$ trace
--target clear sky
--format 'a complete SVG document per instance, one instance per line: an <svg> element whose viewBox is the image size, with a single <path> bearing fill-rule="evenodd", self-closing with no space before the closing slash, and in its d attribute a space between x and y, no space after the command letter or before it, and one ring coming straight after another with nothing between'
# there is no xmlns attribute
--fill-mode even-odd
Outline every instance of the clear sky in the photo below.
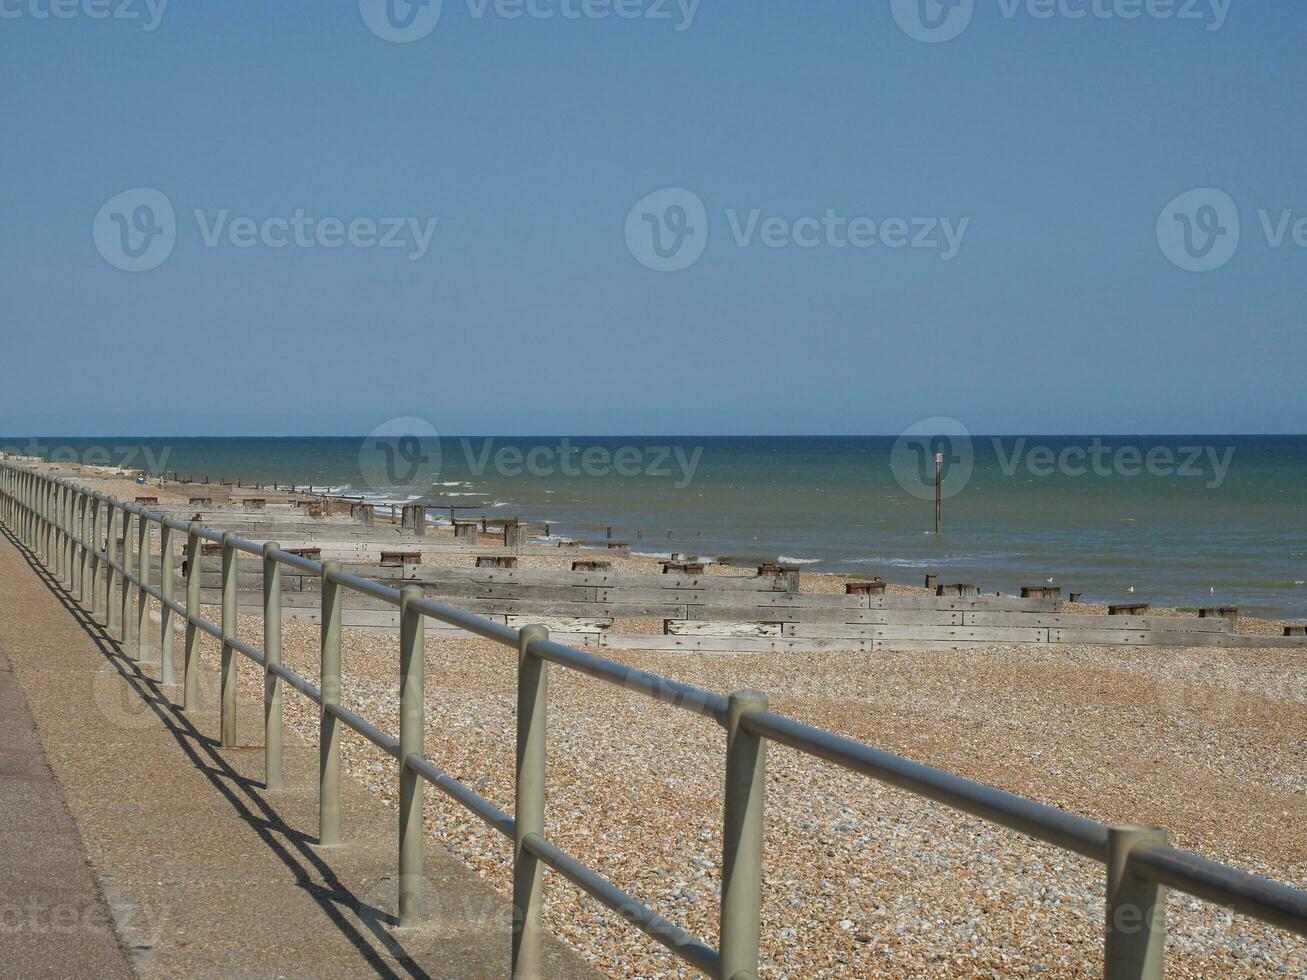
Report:
<svg viewBox="0 0 1307 980"><path fill-rule="evenodd" d="M162 2L142 0L0 0L0 165L4 332L0 427L4 434L351 434L400 414L425 417L444 433L894 433L923 416L957 416L974 432L1301 432L1307 430L1305 306L1307 219L1306 5L1248 0L939 0L612 0L445 0L438 11L397 0Z"/></svg>

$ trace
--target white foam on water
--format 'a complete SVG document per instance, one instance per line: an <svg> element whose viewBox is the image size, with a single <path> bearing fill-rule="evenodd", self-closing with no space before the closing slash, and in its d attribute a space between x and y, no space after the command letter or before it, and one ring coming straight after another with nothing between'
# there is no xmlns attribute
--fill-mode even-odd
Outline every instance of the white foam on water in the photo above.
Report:
<svg viewBox="0 0 1307 980"><path fill-rule="evenodd" d="M920 568L930 567L939 564L939 560L932 558L888 558L872 557L870 558L851 558L843 559L844 563L861 565L865 564L874 565L884 565L893 567Z"/></svg>
<svg viewBox="0 0 1307 980"><path fill-rule="evenodd" d="M804 565L820 563L824 560L817 558L805 558L782 555L778 555L779 562L787 564L793 564Z"/></svg>

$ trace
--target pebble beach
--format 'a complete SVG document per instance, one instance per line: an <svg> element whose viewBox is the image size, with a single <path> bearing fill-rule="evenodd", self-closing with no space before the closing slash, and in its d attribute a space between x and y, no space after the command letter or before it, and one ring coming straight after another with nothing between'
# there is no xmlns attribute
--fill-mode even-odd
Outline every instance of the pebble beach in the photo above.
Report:
<svg viewBox="0 0 1307 980"><path fill-rule="evenodd" d="M1166 826L1172 845L1302 888L1307 876L1307 650L997 646L937 652L716 654L604 651L615 660L710 690L762 689L781 714L1102 822ZM761 973L769 977L1089 977L1101 975L1103 870L1098 864L775 745L769 747ZM555 666L550 668L547 837L697 937L717 943L724 733L705 720ZM426 756L509 813L513 807L516 652L487 640L426 638ZM1307 943L1298 937L1175 893L1168 904L1168 975L1176 977L1307 977ZM603 973L626 977L693 977L693 969L551 872L546 905L547 927ZM398 731L398 640L393 630L344 630L344 705L393 734ZM444 847L506 896L511 893L511 843L430 787L426 788L427 847ZM397 789L394 761L348 730L344 737L345 773L394 809ZM317 681L318 628L287 621L282 654L287 666ZM317 741L318 708L288 687L284 700L287 725L310 743ZM202 644L202 693L216 697L218 646L207 637ZM841 576L803 573L802 591L844 592ZM616 570L658 571L655 558L638 555L612 558ZM566 568L569 560L535 553L520 558L521 567ZM262 689L260 671L244 661L239 681L252 696ZM657 620L618 620L618 632L662 632ZM1240 631L1278 636L1281 623L1243 619ZM260 646L262 619L241 616L241 637ZM259 742L259 721L241 718L242 741ZM753 574L749 570L713 565L710 574ZM891 594L922 593L912 585L890 584ZM448 556L450 564L472 564L472 556ZM112 478L104 487L127 496ZM427 901L442 901L433 884Z"/></svg>
<svg viewBox="0 0 1307 980"><path fill-rule="evenodd" d="M719 692L751 686L769 691L775 710L909 757L1105 822L1165 825L1173 844L1300 887L1307 885L1307 728L1307 655L1283 651L1189 649L1146 651L1093 647L991 648L929 653L698 656L649 653L618 657L623 662ZM769 757L763 935L764 976L921 977L1098 976L1101 970L1102 866L773 745ZM701 719L555 667L550 669L548 838L694 934L715 943L720 877L723 733ZM434 762L505 810L512 811L515 654L486 640L427 640L427 754ZM1171 896L1168 974L1176 977L1307 976L1307 946L1301 939L1182 895ZM604 972L629 977L693 976L693 971L557 876L549 877L548 927ZM345 630L345 704L392 733L397 731L397 640L384 632ZM446 847L506 895L511 891L509 843L432 789L427 790L428 845ZM394 807L396 790L394 761L352 733L346 735L346 773ZM316 678L318 636L314 626L286 624L283 657L290 667ZM286 722L307 740L317 739L317 707L290 691L286 698ZM248 616L241 627L257 643L262 623ZM241 682L257 690L258 671L244 668Z"/></svg>

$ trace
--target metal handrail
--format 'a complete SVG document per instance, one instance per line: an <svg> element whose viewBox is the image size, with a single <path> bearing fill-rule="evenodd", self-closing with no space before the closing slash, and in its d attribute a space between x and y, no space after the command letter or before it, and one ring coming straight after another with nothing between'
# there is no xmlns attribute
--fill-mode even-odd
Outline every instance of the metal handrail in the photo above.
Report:
<svg viewBox="0 0 1307 980"><path fill-rule="evenodd" d="M421 898L421 785L427 782L515 842L513 975L534 976L540 968L541 865L550 867L709 976L753 977L758 969L763 797L766 742L774 742L1106 864L1105 977L1160 977L1165 933L1165 887L1174 888L1307 936L1307 893L1168 846L1164 830L1108 826L881 750L773 713L760 692L738 691L729 698L551 641L544 627L514 628L422 596L418 586L395 589L287 551L170 517L30 469L4 462L0 487L3 520L92 606L93 615L103 606L108 626L129 640L131 586L142 610L150 597L187 624L184 711L197 706L195 639L203 631L222 642L222 744L235 744L235 652L262 666L266 682L265 747L268 784L281 785L280 685L282 681L320 705L324 749L320 769L320 839L327 844L339 840L338 721L401 762L400 781L421 777L401 798L400 869L400 924L415 923ZM543 821L545 667L549 662L714 720L728 731L720 952L689 934L545 839ZM517 817L510 816L428 760L422 752L424 619L429 617L519 651ZM401 667L401 733L397 739L339 703L342 588L368 596L400 609ZM322 687L280 664L280 566L322 579ZM264 563L264 651L235 637L237 555L260 556ZM172 600L171 550L161 560L161 584L149 584L151 525L188 534L187 602ZM209 622L198 613L201 541L222 543L222 625ZM171 675L171 637L165 617L161 646L164 673ZM130 518L139 524L138 572L133 570ZM138 638L142 655L149 649L144 635ZM1143 926L1123 927L1124 917ZM116 511L123 534L114 532Z"/></svg>

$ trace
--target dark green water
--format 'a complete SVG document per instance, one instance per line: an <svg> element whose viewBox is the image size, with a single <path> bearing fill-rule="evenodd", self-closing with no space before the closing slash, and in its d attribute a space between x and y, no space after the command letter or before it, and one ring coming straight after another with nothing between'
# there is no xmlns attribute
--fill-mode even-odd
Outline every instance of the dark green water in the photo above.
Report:
<svg viewBox="0 0 1307 980"><path fill-rule="evenodd" d="M800 559L810 569L883 576L892 581L919 583L924 571L1004 592L1051 579L1094 600L1138 600L1160 605L1237 605L1250 613L1296 618L1307 614L1307 437L1201 436L926 438L842 437L584 438L580 437L423 439L399 434L370 439L39 439L38 454L245 481L327 487L384 504L424 498L469 509L460 512L548 520L564 535L601 538L607 525L641 552ZM934 450L944 451L943 531L934 534ZM3 448L31 452L28 439L6 439Z"/></svg>

